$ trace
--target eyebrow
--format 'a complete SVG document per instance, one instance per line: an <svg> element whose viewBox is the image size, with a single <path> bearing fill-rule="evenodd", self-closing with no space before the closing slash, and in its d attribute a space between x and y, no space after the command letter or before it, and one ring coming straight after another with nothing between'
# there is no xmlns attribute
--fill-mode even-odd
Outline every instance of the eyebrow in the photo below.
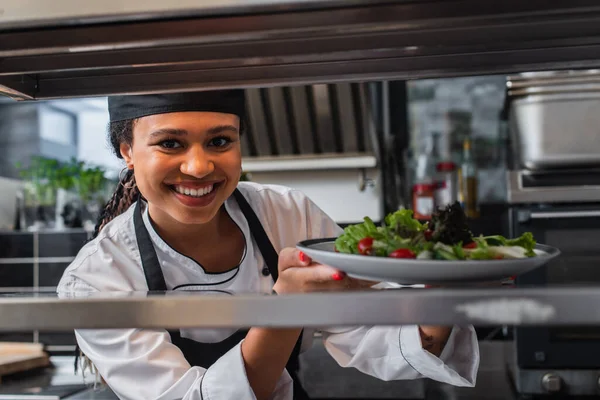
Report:
<svg viewBox="0 0 600 400"><path fill-rule="evenodd" d="M181 136L185 136L188 134L188 130L183 129L165 128L163 129L159 129L150 133L150 138L152 138L164 135ZM227 131L237 133L238 129L232 125L217 125L219 126L214 126L208 129L207 132L208 135L215 135Z"/></svg>
<svg viewBox="0 0 600 400"><path fill-rule="evenodd" d="M228 131L235 133L239 132L238 131L238 130L235 126L231 125L218 125L220 126L215 126L210 128L207 130L207 134L212 135L217 134Z"/></svg>

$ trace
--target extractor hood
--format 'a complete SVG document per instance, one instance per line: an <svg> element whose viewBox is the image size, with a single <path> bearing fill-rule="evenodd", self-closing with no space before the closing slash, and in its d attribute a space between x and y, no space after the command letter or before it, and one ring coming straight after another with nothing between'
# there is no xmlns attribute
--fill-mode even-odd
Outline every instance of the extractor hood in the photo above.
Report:
<svg viewBox="0 0 600 400"><path fill-rule="evenodd" d="M35 99L100 96L116 93L141 93L155 91L199 90L234 87L257 88L325 83L352 82L514 72L550 69L600 67L600 3L596 0L549 1L545 0L516 0L494 1L468 0L338 1L295 0L182 0L175 2L152 0L115 0L89 1L64 0L44 1L3 0L0 6L0 91L14 98Z"/></svg>

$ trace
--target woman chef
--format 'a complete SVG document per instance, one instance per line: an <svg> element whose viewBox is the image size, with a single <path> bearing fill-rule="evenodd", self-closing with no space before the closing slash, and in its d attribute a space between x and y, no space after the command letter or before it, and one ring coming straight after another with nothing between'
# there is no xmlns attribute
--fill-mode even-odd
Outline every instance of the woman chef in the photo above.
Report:
<svg viewBox="0 0 600 400"><path fill-rule="evenodd" d="M239 182L241 172L240 127L244 119L245 103L243 90L109 97L110 141L117 156L125 160L127 171L100 217L94 239L83 247L60 281L58 293L67 296L81 292L169 290L202 290L237 293L288 293L346 289L357 283L334 268L314 263L293 247L301 240L337 236L342 230L302 192L285 187ZM310 348L312 332L295 329L275 329L254 327L246 331L191 329L173 331L145 329L81 330L76 332L78 345L113 391L122 399L306 399L306 394L295 377L299 350ZM383 380L412 379L425 377L459 386L474 385L479 359L477 341L472 328L411 326L391 327L358 326L351 328L323 328L325 348L341 366L354 368Z"/></svg>

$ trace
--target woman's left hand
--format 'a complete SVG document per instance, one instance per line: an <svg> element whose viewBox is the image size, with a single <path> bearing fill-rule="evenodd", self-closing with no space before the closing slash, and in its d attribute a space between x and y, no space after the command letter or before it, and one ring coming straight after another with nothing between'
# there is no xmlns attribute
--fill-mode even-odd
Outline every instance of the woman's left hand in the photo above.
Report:
<svg viewBox="0 0 600 400"><path fill-rule="evenodd" d="M421 325L419 328L419 332L423 349L438 357L440 356L445 346L452 331L452 327L444 326L430 326Z"/></svg>

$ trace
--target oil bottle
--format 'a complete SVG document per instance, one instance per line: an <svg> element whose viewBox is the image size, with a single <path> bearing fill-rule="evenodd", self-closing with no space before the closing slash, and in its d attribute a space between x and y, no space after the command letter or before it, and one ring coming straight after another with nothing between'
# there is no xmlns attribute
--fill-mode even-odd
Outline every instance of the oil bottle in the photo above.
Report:
<svg viewBox="0 0 600 400"><path fill-rule="evenodd" d="M463 208L465 213L468 218L479 218L479 209L477 195L478 182L477 181L477 168L472 153L471 142L470 138L466 138L463 142L463 154L462 161L458 173L459 189L458 198Z"/></svg>

